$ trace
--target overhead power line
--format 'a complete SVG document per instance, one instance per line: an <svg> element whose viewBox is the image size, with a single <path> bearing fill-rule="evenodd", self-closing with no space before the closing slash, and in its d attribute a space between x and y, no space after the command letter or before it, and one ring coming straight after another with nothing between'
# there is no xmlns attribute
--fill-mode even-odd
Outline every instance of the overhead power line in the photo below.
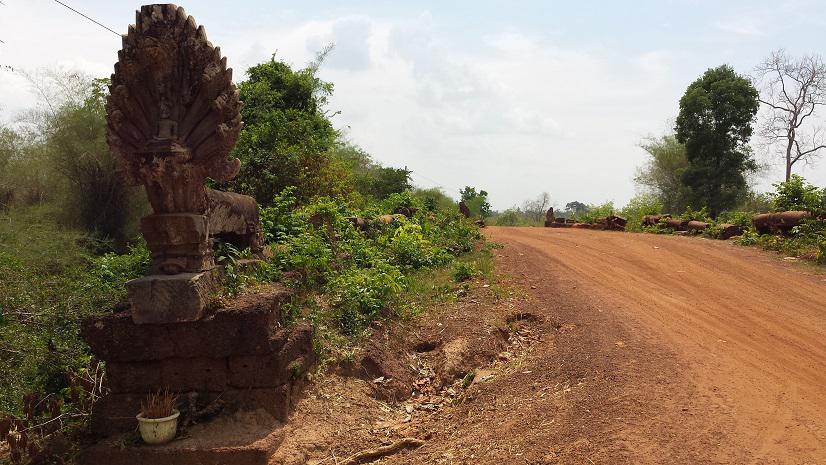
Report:
<svg viewBox="0 0 826 465"><path fill-rule="evenodd" d="M447 191L451 192L455 189L449 187L442 183L419 172L414 170L411 176L415 178L417 177L431 182L437 187L441 188ZM461 192L458 188L455 192Z"/></svg>
<svg viewBox="0 0 826 465"><path fill-rule="evenodd" d="M121 34L108 27L96 20L79 11L64 3L58 0L53 0L57 3L88 20L101 27L111 32L121 38Z"/></svg>

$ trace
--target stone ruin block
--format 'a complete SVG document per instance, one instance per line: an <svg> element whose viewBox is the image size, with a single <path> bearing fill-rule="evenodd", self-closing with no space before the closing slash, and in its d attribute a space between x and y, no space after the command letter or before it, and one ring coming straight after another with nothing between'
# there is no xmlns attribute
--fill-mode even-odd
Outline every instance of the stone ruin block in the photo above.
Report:
<svg viewBox="0 0 826 465"><path fill-rule="evenodd" d="M545 227L553 227L553 226L556 221L556 220L553 207L551 207L547 210L546 214L546 218L544 224Z"/></svg>
<svg viewBox="0 0 826 465"><path fill-rule="evenodd" d="M282 305L289 299L290 293L276 286L249 296L245 296L228 306L215 311L198 321L179 324L166 324L144 325L146 329L138 330L129 312L107 315L86 321L82 329L82 335L93 352L102 360L121 362L132 362L158 360L170 358L192 358L200 356L219 358L243 354L264 354L279 350L286 339L287 329L283 327Z"/></svg>
<svg viewBox="0 0 826 465"><path fill-rule="evenodd" d="M170 275L155 274L131 280L126 285L132 308L131 316L136 324L153 324L177 322L189 322L201 319L210 301L220 286L221 273L216 270L210 270L205 272Z"/></svg>
<svg viewBox="0 0 826 465"><path fill-rule="evenodd" d="M285 324L281 307L290 295L283 288L273 287L267 291L243 297L229 307L220 309L202 320L186 323L136 324L127 312L87 320L82 330L95 356L107 363L107 387L112 391L95 405L92 416L92 430L96 435L106 436L134 429L141 400L148 394L164 388L182 395L192 392L199 393L199 400L205 402L220 396L228 409L264 409L278 419L286 419L291 403L290 398L296 394L315 358L312 345L312 327L303 324L289 329Z"/></svg>

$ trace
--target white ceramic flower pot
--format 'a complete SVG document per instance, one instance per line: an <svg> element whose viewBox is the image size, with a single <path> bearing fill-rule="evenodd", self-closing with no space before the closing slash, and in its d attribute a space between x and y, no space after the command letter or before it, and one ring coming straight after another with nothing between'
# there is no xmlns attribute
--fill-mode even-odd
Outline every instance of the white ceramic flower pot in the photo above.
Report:
<svg viewBox="0 0 826 465"><path fill-rule="evenodd" d="M136 417L139 423L139 431L144 442L148 444L163 444L171 441L176 437L178 417L181 413L177 410L173 410L174 413L168 417L156 419L144 418L141 413Z"/></svg>

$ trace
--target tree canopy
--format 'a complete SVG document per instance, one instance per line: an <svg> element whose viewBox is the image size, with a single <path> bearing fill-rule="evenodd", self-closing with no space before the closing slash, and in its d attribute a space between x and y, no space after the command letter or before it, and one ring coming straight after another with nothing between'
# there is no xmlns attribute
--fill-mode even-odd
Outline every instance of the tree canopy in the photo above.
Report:
<svg viewBox="0 0 826 465"><path fill-rule="evenodd" d="M276 195L287 186L296 186L296 194L302 201L320 195L341 193L345 190L341 184L342 176L336 169L329 154L339 136L324 108L334 86L316 77L317 67L312 66L296 71L273 56L269 61L253 66L247 71L248 79L240 83L239 89L244 105L242 115L245 125L233 153L242 163L241 175L229 184L232 189L254 196L262 205L270 205Z"/></svg>
<svg viewBox="0 0 826 465"><path fill-rule="evenodd" d="M473 216L478 216L484 219L488 217L492 214L491 206L487 199L488 195L487 191L479 189L478 193L476 188L468 186L465 186L460 192L460 198L467 206Z"/></svg>
<svg viewBox="0 0 826 465"><path fill-rule="evenodd" d="M406 168L400 168L386 167L374 161L364 149L352 143L345 141L338 141L332 151L332 156L339 163L343 164L349 175L353 190L365 197L371 197L381 201L394 193L400 193L411 189L410 177L411 171Z"/></svg>
<svg viewBox="0 0 826 465"><path fill-rule="evenodd" d="M682 176L682 181L688 191L693 206L708 206L709 213L714 217L725 209L733 206L748 190L745 173L756 170L757 166L747 145L752 133L752 124L758 108L758 93L749 80L739 75L728 64L708 70L688 87L680 102L680 109L675 128L678 142L685 144L688 164Z"/></svg>
<svg viewBox="0 0 826 465"><path fill-rule="evenodd" d="M819 55L809 55L798 58L791 57L783 49L772 52L770 56L755 68L758 80L762 85L762 95L759 101L765 105L768 114L760 131L766 144L783 158L785 163L785 182L791 181L792 167L799 162L810 163L820 156L826 146L826 135L817 121L817 111L826 104L826 64Z"/></svg>
<svg viewBox="0 0 826 465"><path fill-rule="evenodd" d="M565 204L565 212L568 216L579 215L583 214L588 212L589 208L587 204L577 201L572 201Z"/></svg>
<svg viewBox="0 0 826 465"><path fill-rule="evenodd" d="M638 170L634 178L635 182L656 198L666 212L682 212L690 202L688 189L683 185L682 178L688 166L685 146L678 141L675 135L667 135L657 138L652 137L645 140L640 145L648 154L650 158L644 166Z"/></svg>

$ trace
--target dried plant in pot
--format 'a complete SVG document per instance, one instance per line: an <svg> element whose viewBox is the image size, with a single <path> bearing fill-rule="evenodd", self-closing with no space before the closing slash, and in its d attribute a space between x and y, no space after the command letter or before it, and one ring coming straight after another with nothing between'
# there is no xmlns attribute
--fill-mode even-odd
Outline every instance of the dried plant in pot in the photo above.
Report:
<svg viewBox="0 0 826 465"><path fill-rule="evenodd" d="M139 423L139 431L144 442L148 444L163 444L171 441L176 437L178 420L180 413L176 408L177 396L171 393L167 390L149 394L141 403L141 411L136 417Z"/></svg>

